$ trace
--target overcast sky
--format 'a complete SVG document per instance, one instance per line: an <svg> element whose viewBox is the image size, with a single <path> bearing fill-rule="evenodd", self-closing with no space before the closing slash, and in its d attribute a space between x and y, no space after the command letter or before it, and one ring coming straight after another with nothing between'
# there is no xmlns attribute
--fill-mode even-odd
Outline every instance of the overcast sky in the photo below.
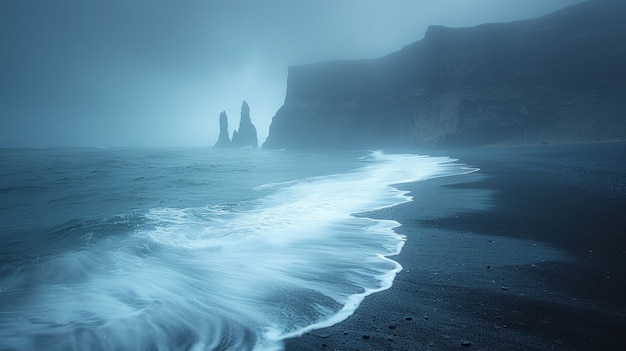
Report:
<svg viewBox="0 0 626 351"><path fill-rule="evenodd" d="M373 58L386 55L422 38L428 25L437 24L455 27L466 27L488 22L503 22L540 16L582 0L204 0L106 0L2 0L0 7L0 147L87 146L211 146L217 141L219 113L224 109L228 113L231 133L238 125L241 102L247 99L261 143L267 136L271 119L284 101L288 66L337 59Z"/></svg>

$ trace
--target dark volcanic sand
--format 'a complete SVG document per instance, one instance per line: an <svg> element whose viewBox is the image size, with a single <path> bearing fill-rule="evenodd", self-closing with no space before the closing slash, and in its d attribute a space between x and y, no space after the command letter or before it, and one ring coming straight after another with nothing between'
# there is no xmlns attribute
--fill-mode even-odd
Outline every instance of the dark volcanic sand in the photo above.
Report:
<svg viewBox="0 0 626 351"><path fill-rule="evenodd" d="M414 202L367 214L374 217L395 219L403 225L396 231L406 235L407 241L400 255L394 258L405 267L398 275L391 289L367 297L353 316L335 326L311 332L285 342L288 350L626 350L626 144L613 144L541 146L510 148L488 148L446 153L482 170L474 174L441 178L400 186L412 192Z"/></svg>

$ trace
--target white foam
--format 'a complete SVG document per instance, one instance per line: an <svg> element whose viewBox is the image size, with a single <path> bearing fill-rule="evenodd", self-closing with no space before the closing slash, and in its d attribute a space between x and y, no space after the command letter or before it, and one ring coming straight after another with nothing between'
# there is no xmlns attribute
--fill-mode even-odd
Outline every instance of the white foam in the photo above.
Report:
<svg viewBox="0 0 626 351"><path fill-rule="evenodd" d="M357 217L352 214L395 205L410 200L406 193L390 185L471 171L455 164L453 159L408 155L391 155L375 152L360 168L348 173L271 185L273 192L268 197L251 201L238 208L219 206L186 209L156 208L146 214L147 223L127 237L117 240L102 241L81 251L70 252L50 258L26 272L1 279L2 290L11 292L12 305L3 308L0 320L0 337L9 348L22 349L83 349L97 345L105 349L156 349L276 350L281 348L281 340L342 321L353 313L365 296L389 288L396 274L403 267L387 257L400 253L405 238L393 232L398 222ZM27 296L20 295L20 289L30 291Z"/></svg>

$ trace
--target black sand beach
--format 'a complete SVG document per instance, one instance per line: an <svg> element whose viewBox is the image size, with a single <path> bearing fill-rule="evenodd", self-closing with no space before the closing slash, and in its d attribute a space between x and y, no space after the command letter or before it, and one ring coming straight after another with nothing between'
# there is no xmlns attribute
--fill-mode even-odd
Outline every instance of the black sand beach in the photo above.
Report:
<svg viewBox="0 0 626 351"><path fill-rule="evenodd" d="M403 225L396 230L408 238L400 255L394 258L405 267L398 275L391 289L367 297L353 316L338 325L312 332L286 342L286 350L622 350L626 348L626 161L626 143L567 145L485 148L444 153L481 170L473 174L433 179L400 187L412 191L413 202L368 214L374 217L395 219Z"/></svg>

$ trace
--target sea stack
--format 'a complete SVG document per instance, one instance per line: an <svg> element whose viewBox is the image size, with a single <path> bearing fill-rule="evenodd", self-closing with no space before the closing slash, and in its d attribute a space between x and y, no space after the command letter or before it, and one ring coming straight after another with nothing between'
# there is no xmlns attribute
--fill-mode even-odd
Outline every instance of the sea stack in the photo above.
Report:
<svg viewBox="0 0 626 351"><path fill-rule="evenodd" d="M222 111L219 118L220 129L220 133L217 141L214 147L221 148L231 147L232 145L231 141L229 137L228 128L228 118L226 112Z"/></svg>
<svg viewBox="0 0 626 351"><path fill-rule="evenodd" d="M239 129L234 131L232 139L232 146L241 148L246 147L258 148L258 143L257 132L255 127L252 123L250 117L250 109L245 99L242 104L241 111L241 118L240 120Z"/></svg>

